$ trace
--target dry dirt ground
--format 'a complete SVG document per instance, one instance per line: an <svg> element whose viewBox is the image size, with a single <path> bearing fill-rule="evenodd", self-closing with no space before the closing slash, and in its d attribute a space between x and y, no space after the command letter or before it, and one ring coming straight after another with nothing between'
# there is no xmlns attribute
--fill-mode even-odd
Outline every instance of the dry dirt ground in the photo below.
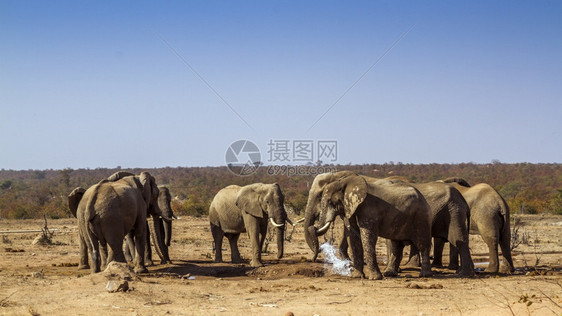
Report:
<svg viewBox="0 0 562 316"><path fill-rule="evenodd" d="M396 278L387 278L381 281L354 279L330 273L330 267L320 262L311 263L311 252L304 241L302 226L297 226L290 242L286 242L285 257L279 261L275 259L276 245L270 245L271 252L264 255L266 267L251 269L248 264L213 263L212 240L207 218L183 217L175 222L174 234L170 252L173 264L150 266L149 273L129 282L130 289L126 292L108 293L105 289L108 279L105 273L90 275L88 271L77 271L78 255L78 242L76 221L72 219L49 220L49 228L56 229L50 245L31 245L38 233L0 233L0 314L5 315L213 315L285 315L289 312L299 315L358 315L393 314L416 315L562 315L562 216L521 216L519 234L524 242L515 249L514 258L517 271L511 275L492 275L480 271L475 278L456 278L450 270L434 268L435 276L431 278L417 278L419 270L406 269ZM44 222L37 220L0 220L0 231L41 229ZM479 236L471 236L471 249L477 269L486 267L487 248ZM241 236L240 249L243 257L248 258L250 251L248 236ZM377 249L381 266L386 252L380 240ZM230 248L223 253L226 260L230 259Z"/></svg>

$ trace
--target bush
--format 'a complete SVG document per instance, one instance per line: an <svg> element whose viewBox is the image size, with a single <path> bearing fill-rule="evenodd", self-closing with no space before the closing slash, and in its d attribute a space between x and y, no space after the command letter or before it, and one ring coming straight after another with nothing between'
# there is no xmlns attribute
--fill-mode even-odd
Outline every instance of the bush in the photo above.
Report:
<svg viewBox="0 0 562 316"><path fill-rule="evenodd" d="M562 215L562 189L558 189L557 192L553 198L551 199L549 207L549 211L554 214L561 215Z"/></svg>

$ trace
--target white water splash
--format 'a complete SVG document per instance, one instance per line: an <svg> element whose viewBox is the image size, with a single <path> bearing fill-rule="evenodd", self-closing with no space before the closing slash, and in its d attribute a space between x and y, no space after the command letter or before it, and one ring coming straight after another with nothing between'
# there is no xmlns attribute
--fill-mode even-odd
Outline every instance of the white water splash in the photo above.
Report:
<svg viewBox="0 0 562 316"><path fill-rule="evenodd" d="M329 264L332 273L337 274L344 276L350 276L352 271L351 262L349 259L342 260L337 257L337 251L335 247L329 243L325 242L319 247L322 252L325 256L324 263L325 268L328 268Z"/></svg>

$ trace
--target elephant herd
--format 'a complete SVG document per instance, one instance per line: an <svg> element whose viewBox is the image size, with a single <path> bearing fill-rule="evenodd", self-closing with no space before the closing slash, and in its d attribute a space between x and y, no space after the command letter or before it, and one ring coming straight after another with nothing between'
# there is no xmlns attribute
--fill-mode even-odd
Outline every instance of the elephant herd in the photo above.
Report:
<svg viewBox="0 0 562 316"><path fill-rule="evenodd" d="M158 187L154 178L147 171L137 175L126 172L118 172L85 190L80 187L74 189L68 197L69 207L74 216L78 218L78 224L80 241L80 258L79 269L85 269L90 268L93 273L98 272L111 261L125 262L127 256L134 261L134 269L136 273L147 272L146 263L152 262L149 238L152 235L156 250L162 262L171 262L168 254L171 232L171 223L173 215L170 205L170 192L164 187ZM153 216L152 234L149 233L147 216ZM123 242L125 238L126 242L125 252L123 248Z"/></svg>
<svg viewBox="0 0 562 316"><path fill-rule="evenodd" d="M431 266L442 266L442 252L446 241L450 244L449 269L454 269L459 276L474 276L474 266L469 249L469 233L481 235L489 250L489 264L486 272L514 272L510 249L510 234L509 209L502 197L487 183L471 186L463 179L453 178L427 183L414 183L403 177L375 178L364 176L348 171L318 174L310 187L304 218L304 233L306 242L313 252L315 262L320 250L318 238L326 233L337 217L342 218L344 223L343 237L339 242L340 256L349 258L348 248L351 247L352 277L375 279L398 275L405 245L411 245L407 266L421 266L420 277L432 275ZM167 188L157 186L154 178L146 172L136 175L125 172L119 172L85 190L81 188L74 189L69 196L69 207L78 220L80 240L80 268L90 268L92 272L97 272L112 260L123 262L127 259L133 261L136 272L147 272L146 265L151 263L150 236L162 263L170 263L168 248L170 241L173 213L170 206L170 194ZM284 205L284 196L278 184L257 183L244 186L231 185L219 191L210 205L209 218L215 253L215 262L222 262L222 243L225 236L229 240L232 263L243 263L237 244L240 234L248 233L252 251L250 266L255 267L263 266L261 254L269 222L277 232L277 258L283 258L285 223L295 226L288 217ZM375 248L379 236L386 239L388 263L382 274L379 268ZM498 255L498 245L501 249L503 258L501 270ZM429 261L433 239L433 262ZM147 220L150 215L153 219L151 230Z"/></svg>
<svg viewBox="0 0 562 316"><path fill-rule="evenodd" d="M304 228L306 241L314 253L314 259L318 255L319 247L318 237L324 234L338 215L344 219L344 238L340 243L340 253L346 257L349 244L351 248L354 269L351 275L373 279L379 279L383 277L377 265L375 247L378 237L387 238L388 263L383 275L395 276L398 272L404 246L411 245L409 264L415 266L422 264L420 276L431 276L430 250L432 237L434 242L434 256L433 265L442 266L442 252L445 241L450 243L450 261L449 268L456 269L460 276L470 276L474 274L474 268L469 249L469 233L480 234L489 248L490 262L486 271L494 273L499 272L498 245L501 247L503 259L501 272L514 272L510 243L511 237L508 206L501 196L487 184L470 185L462 179L450 178L440 181L425 183L412 183L405 178L395 177L381 179L358 175L347 171L321 174L316 177L310 189L305 213ZM459 254L461 262L459 267L458 260Z"/></svg>

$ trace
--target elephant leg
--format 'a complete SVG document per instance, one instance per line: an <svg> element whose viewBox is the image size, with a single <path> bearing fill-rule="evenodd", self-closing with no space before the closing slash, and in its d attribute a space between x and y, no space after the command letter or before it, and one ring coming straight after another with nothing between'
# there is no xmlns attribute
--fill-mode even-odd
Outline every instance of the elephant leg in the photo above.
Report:
<svg viewBox="0 0 562 316"><path fill-rule="evenodd" d="M433 239L434 247L433 255L434 253L432 266L441 268L443 266L442 257L444 247L445 243L445 240L439 237L434 237ZM450 261L449 266L451 266L452 262L451 263Z"/></svg>
<svg viewBox="0 0 562 316"><path fill-rule="evenodd" d="M400 262L401 262L403 254L404 242L391 240L390 242L387 242L387 248L390 243L391 253L388 260L387 268L385 269L384 276L393 277L398 275Z"/></svg>
<svg viewBox="0 0 562 316"><path fill-rule="evenodd" d="M514 271L513 259L512 258L510 245L511 239L511 233L507 227L507 233L505 233L501 236L499 244L501 248L503 259L503 261L501 265L501 271L506 273L510 273Z"/></svg>
<svg viewBox="0 0 562 316"><path fill-rule="evenodd" d="M140 224L142 225L137 225L137 229L135 229L134 237L136 254L135 255L135 263L134 261L135 266L134 271L137 273L144 273L148 272L148 271L145 265L144 259L145 259L144 255L146 244L146 233L144 224ZM117 261L124 262L124 256L121 250L121 254L115 253L116 257L115 260Z"/></svg>
<svg viewBox="0 0 562 316"><path fill-rule="evenodd" d="M267 236L268 230L268 222L267 220L259 221L260 231L259 248L261 253L263 251L263 247L265 240Z"/></svg>
<svg viewBox="0 0 562 316"><path fill-rule="evenodd" d="M418 249L414 244L410 245L410 249L408 262L405 265L406 267L411 268L418 268L420 265L420 260L419 251Z"/></svg>
<svg viewBox="0 0 562 316"><path fill-rule="evenodd" d="M365 277L371 280L381 280L383 276L378 266L376 258L376 253L375 248L378 236L377 235L374 228L366 221L359 221L360 227L361 241L363 246L366 269L364 268Z"/></svg>
<svg viewBox="0 0 562 316"><path fill-rule="evenodd" d="M109 247L108 251L107 262L108 264L112 261L121 262L126 262L123 250L122 249L122 243L123 241L119 239L121 238L111 237L112 238L107 238L107 243ZM137 255L139 254L135 254L135 258Z"/></svg>
<svg viewBox="0 0 562 316"><path fill-rule="evenodd" d="M107 266L107 264L111 261L108 261L108 259L111 254L112 253L109 253L107 245L105 242L100 242L100 255L101 263L100 261L101 270L105 270Z"/></svg>
<svg viewBox="0 0 562 316"><path fill-rule="evenodd" d="M453 248L457 249L459 254L460 254L461 264L460 268L457 270L457 274L464 276L474 276L474 265L470 253L469 247L467 242L459 240L455 242L455 247L451 246L451 250ZM455 253L455 257L458 258L458 257ZM458 264L457 267L458 269Z"/></svg>
<svg viewBox="0 0 562 316"><path fill-rule="evenodd" d="M451 268L456 266L457 268L459 265L459 252L457 248L457 247L454 246L453 243L449 243L449 263L450 261L448 268L451 267Z"/></svg>
<svg viewBox="0 0 562 316"><path fill-rule="evenodd" d="M79 236L79 244L80 254L78 270L86 269L90 269L90 266L88 262L88 248L86 247L86 243L84 237L80 231Z"/></svg>
<svg viewBox="0 0 562 316"><path fill-rule="evenodd" d="M252 225L247 225L251 227L246 227L248 231L250 237L250 241L252 246L252 258L249 266L255 267L259 267L264 266L261 259L261 255L260 232L260 227L257 222Z"/></svg>
<svg viewBox="0 0 562 316"><path fill-rule="evenodd" d="M219 263L223 262L222 259L222 244L224 236L224 233L220 227L215 225L211 224L211 231L212 233L215 252L215 258L214 262ZM231 247L231 252L233 252L233 250Z"/></svg>
<svg viewBox="0 0 562 316"><path fill-rule="evenodd" d="M99 242L98 238L94 235L90 233L89 240L90 238L91 243L90 247L88 247L91 263L90 264L90 269L92 273L96 273L100 272L100 261L99 246Z"/></svg>
<svg viewBox="0 0 562 316"><path fill-rule="evenodd" d="M428 240L421 239L423 240L419 241L418 242L417 247L419 248L421 255L421 266L420 277L428 277L433 275L432 270L431 272L430 254L431 242L431 238L430 236Z"/></svg>
<svg viewBox="0 0 562 316"><path fill-rule="evenodd" d="M148 221L147 221L146 225L145 250L144 248L145 253L145 257L144 255L145 261L145 265L148 266L152 266L154 265L152 259L152 250L151 246L150 233Z"/></svg>
<svg viewBox="0 0 562 316"><path fill-rule="evenodd" d="M346 227L345 220L344 223L343 233L339 243L339 253L340 257L344 260L350 260L349 253L348 254L349 248L349 244L347 239L349 234L349 229Z"/></svg>
<svg viewBox="0 0 562 316"><path fill-rule="evenodd" d="M350 228L349 233L350 244L352 252L352 254L354 269L352 272L351 277L358 277L363 278L364 276L363 272L364 262L364 255L363 246L361 241L361 237L359 232L359 228L355 215L349 219Z"/></svg>
<svg viewBox="0 0 562 316"><path fill-rule="evenodd" d="M244 262L241 258L238 247L237 245L240 234L225 234L227 238L229 241L231 252L231 259L232 263L242 263Z"/></svg>
<svg viewBox="0 0 562 316"><path fill-rule="evenodd" d="M386 265L385 272L388 270L392 269L390 268L389 267L389 263L394 260L395 260L392 253L392 241L389 239L385 238L386 252Z"/></svg>
<svg viewBox="0 0 562 316"><path fill-rule="evenodd" d="M496 236L493 236L481 234L484 241L487 245L489 250L489 263L487 269L486 267L486 272L495 273L497 273L499 269L498 246L498 240Z"/></svg>

